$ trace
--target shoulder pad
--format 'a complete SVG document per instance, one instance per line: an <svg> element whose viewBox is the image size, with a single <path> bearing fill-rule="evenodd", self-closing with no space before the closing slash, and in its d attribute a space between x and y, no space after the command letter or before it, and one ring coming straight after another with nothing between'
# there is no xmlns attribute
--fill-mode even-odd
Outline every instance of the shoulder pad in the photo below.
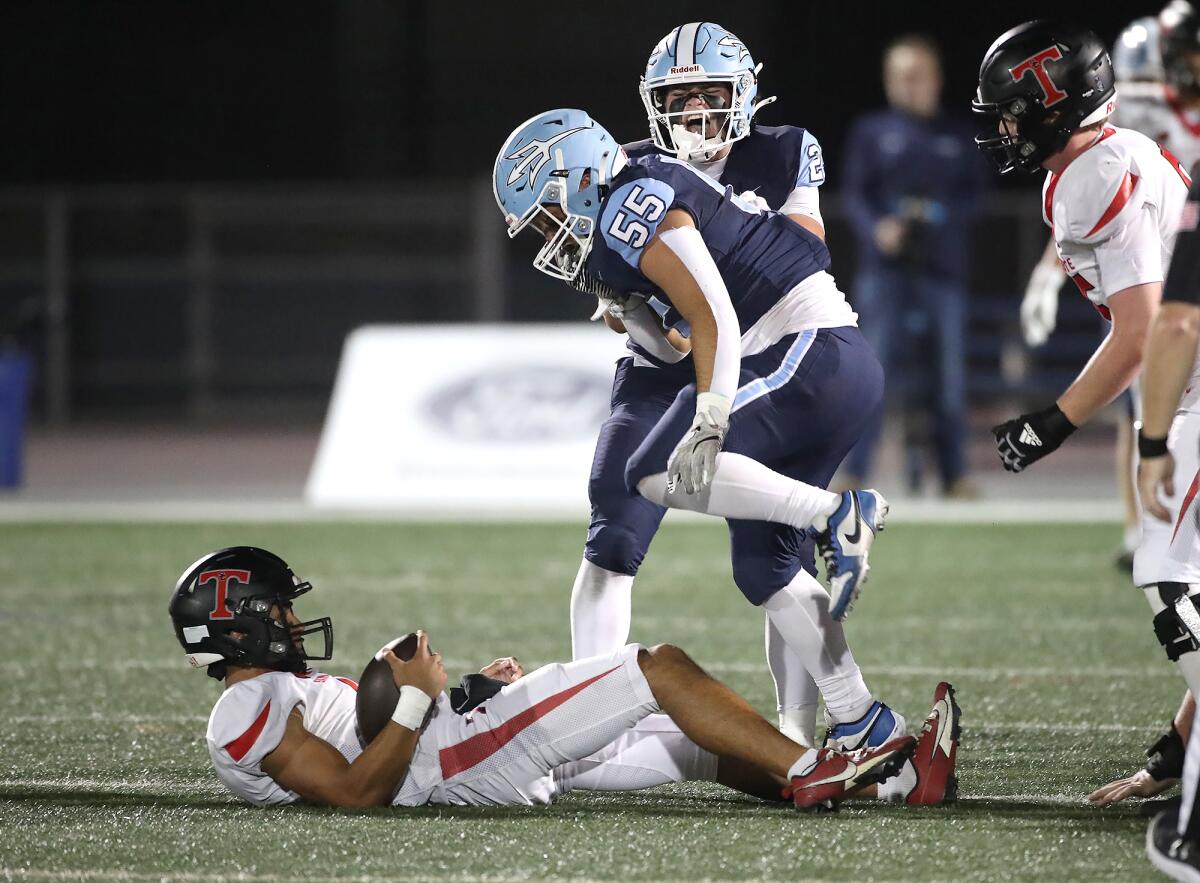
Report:
<svg viewBox="0 0 1200 883"><path fill-rule="evenodd" d="M207 739L211 749L236 764L256 765L280 744L285 730L287 718L295 704L273 687L271 676L261 676L236 685L221 696L210 717Z"/></svg>
<svg viewBox="0 0 1200 883"><path fill-rule="evenodd" d="M639 140L622 146L630 160L646 156L655 155L660 155L662 152L653 143L650 138Z"/></svg>
<svg viewBox="0 0 1200 883"><path fill-rule="evenodd" d="M1141 205L1144 187L1139 187L1141 178L1128 150L1107 140L1096 145L1077 158L1059 178L1053 194L1052 217L1055 225L1063 230L1063 240L1086 245L1097 245L1112 237L1134 217Z"/></svg>

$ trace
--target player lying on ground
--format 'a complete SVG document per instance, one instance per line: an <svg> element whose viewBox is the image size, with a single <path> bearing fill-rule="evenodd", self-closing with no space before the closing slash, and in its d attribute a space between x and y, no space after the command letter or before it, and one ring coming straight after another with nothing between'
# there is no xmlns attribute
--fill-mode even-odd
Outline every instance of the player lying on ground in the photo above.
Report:
<svg viewBox="0 0 1200 883"><path fill-rule="evenodd" d="M277 555L251 547L235 547L206 555L182 573L168 604L176 634L193 667L203 667L226 685L210 716L206 741L218 778L238 796L258 805L306 802L337 806L452 804L544 804L573 789L630 790L688 779L714 781L769 800L788 796L801 808L859 795L932 804L953 796L959 713L949 685L941 684L921 740L906 735L877 748L850 753L801 746L786 738L729 688L710 677L677 647L630 645L613 654L543 667L524 677L514 659L484 670L512 682L466 715L456 715L443 691L447 675L423 632L411 662L386 655L401 695L390 723L366 746L359 738L355 711L356 683L309 670L306 662L331 658L333 632L329 617L301 623L292 610L293 599L310 590ZM307 654L304 636L323 633L324 654Z"/></svg>
<svg viewBox="0 0 1200 883"><path fill-rule="evenodd" d="M711 22L694 22L675 28L656 44L649 57L640 90L650 124L651 138L624 146L630 159L650 155L675 157L765 209L773 208L824 240L818 193L826 175L821 148L811 133L794 126L760 126L753 120L757 110L775 99L757 99L759 67L744 44L729 31ZM571 593L572 656L576 659L615 651L629 641L633 582L667 509L627 487L626 464L684 387L695 380L688 339L673 328L664 330L659 314L669 306L644 297L626 297L579 276L575 284L600 298L604 321L612 330L628 333L630 355L618 361L611 399L611 412L598 433L588 488L591 516L583 557ZM817 582L812 539L800 531L760 522L729 521L734 580L752 603L759 603L790 582L809 608L811 627L802 653L790 647L768 614L765 629L766 658L776 689L780 729L796 742L814 744L819 698L826 697L827 744L848 749L880 744L906 732L904 720L872 695ZM825 488L828 478L813 472L805 480ZM801 594L806 584L817 604Z"/></svg>

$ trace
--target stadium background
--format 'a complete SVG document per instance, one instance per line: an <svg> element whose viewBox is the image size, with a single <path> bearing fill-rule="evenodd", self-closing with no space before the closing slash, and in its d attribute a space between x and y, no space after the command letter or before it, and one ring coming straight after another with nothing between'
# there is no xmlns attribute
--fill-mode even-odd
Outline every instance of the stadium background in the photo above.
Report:
<svg viewBox="0 0 1200 883"><path fill-rule="evenodd" d="M38 353L36 413L57 425L76 418L187 417L237 422L277 411L319 420L346 331L364 322L583 319L591 307L531 269L526 248L508 245L486 187L496 149L513 126L541 108L581 105L624 141L645 137L646 121L635 87L650 47L676 23L706 15L731 27L764 63L762 91L781 99L762 113L764 122L802 124L822 140L830 173L823 195L837 277L848 286L854 274L854 243L836 208L842 139L853 116L881 105L880 50L899 33L921 30L935 37L945 53L945 106L967 115L979 60L992 38L1010 25L1045 11L1041 4L856 4L844 9L769 2L725 4L615 2L596 9L525 4L452 4L405 2L173 4L70 1L6 5L0 12L0 88L8 134L0 142L0 329L19 332ZM1037 222L1034 179L1006 181L976 231L971 382L976 397L1052 391L1087 351L1099 327L1080 298L1064 298L1063 334L1036 355L1020 351L1015 318L1019 294L1046 235ZM1079 8L1108 41L1134 16L1155 11L1153 2Z"/></svg>

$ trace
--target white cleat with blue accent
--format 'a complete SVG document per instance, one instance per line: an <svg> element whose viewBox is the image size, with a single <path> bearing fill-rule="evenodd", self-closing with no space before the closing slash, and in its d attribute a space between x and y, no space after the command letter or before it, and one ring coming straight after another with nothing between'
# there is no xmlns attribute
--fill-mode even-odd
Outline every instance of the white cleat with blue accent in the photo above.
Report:
<svg viewBox="0 0 1200 883"><path fill-rule="evenodd" d="M842 492L839 506L832 515L818 517L811 529L819 552L824 560L831 593L831 615L834 620L842 621L857 599L869 571L868 553L877 533L883 530L889 506L884 497L876 490L854 490Z"/></svg>

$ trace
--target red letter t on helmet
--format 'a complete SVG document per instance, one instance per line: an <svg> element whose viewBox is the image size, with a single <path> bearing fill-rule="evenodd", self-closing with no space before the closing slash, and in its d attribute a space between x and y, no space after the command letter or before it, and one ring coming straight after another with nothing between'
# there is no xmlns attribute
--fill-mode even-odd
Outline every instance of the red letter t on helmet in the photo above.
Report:
<svg viewBox="0 0 1200 883"><path fill-rule="evenodd" d="M1066 92L1059 89L1055 84L1044 67L1044 63L1049 60L1059 60L1063 57L1061 52L1057 46L1052 46L1039 52L1016 65L1009 72L1014 82L1018 82L1029 72L1033 72L1044 94L1044 107L1049 107L1068 97Z"/></svg>
<svg viewBox="0 0 1200 883"><path fill-rule="evenodd" d="M202 585L215 579L216 585L214 608L208 617L212 620L233 619L235 614L227 608L227 598L228 584L231 579L244 585L248 584L251 576L249 570L213 570L200 573L197 578L197 585Z"/></svg>

